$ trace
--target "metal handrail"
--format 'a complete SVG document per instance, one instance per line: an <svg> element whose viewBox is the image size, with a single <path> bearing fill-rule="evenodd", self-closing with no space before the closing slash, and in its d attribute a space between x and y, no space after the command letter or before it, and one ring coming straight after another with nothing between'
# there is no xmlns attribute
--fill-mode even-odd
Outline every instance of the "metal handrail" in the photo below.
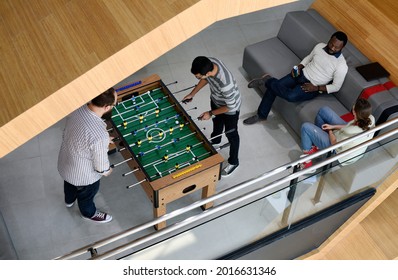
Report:
<svg viewBox="0 0 398 280"><path fill-rule="evenodd" d="M176 210L146 223L131 228L123 232L114 235L56 258L57 259L70 259L94 250L153 226L167 220L178 216L217 199L225 197L263 180L271 177L289 169L305 161L318 157L363 137L374 133L380 130L398 123L398 117L397 117L362 133L344 140L310 155L276 168L254 178L250 179L232 187L207 198L202 199L182 208ZM277 192L276 188L282 184L297 178L346 156L394 135L398 132L397 128L360 144L345 151L328 158L321 162L303 170L284 177L248 194L230 200L196 215L176 224L167 227L159 231L133 241L111 250L106 253L92 257L92 259L98 259L107 258L161 236L194 222L205 218L216 213L250 198L255 197L265 192Z"/></svg>

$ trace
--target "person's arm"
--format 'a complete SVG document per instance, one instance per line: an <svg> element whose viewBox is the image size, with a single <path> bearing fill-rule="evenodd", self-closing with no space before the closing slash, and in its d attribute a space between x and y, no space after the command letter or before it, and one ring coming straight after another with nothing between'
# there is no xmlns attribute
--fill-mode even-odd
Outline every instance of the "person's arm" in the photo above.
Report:
<svg viewBox="0 0 398 280"><path fill-rule="evenodd" d="M104 139L99 139L99 140L92 144L91 153L92 153L93 163L95 171L103 175L103 176L107 176L111 174L112 170L111 166L110 165L107 152L108 152L109 140L109 138L102 138Z"/></svg>
<svg viewBox="0 0 398 280"><path fill-rule="evenodd" d="M305 57L300 63L298 66L299 72L300 75L302 73L302 69L310 62L311 62L315 54L319 48L323 48L325 44L323 43L318 43L312 50L310 54ZM315 91L327 93L327 89L325 85L323 85L317 86L310 83L304 83L301 87L303 91L308 92L317 92Z"/></svg>
<svg viewBox="0 0 398 280"><path fill-rule="evenodd" d="M323 130L339 130L347 125L337 125L323 124L322 127Z"/></svg>
<svg viewBox="0 0 398 280"><path fill-rule="evenodd" d="M327 93L331 93L339 91L343 83L345 78L348 71L348 68L346 64L344 63L343 63L339 65L334 73L332 83L324 86L325 89Z"/></svg>
<svg viewBox="0 0 398 280"><path fill-rule="evenodd" d="M191 93L185 96L182 100L182 102L191 102L193 98L202 88L208 84L208 81L205 79L201 79L197 85L194 88L191 92Z"/></svg>
<svg viewBox="0 0 398 280"><path fill-rule="evenodd" d="M222 114L228 112L229 110L227 106L222 106L216 109L204 112L197 118L200 120L206 120L210 119L214 114L214 116L217 115Z"/></svg>
<svg viewBox="0 0 398 280"><path fill-rule="evenodd" d="M318 43L306 57L304 57L298 66L299 66L299 70L303 69L313 58L315 54L315 52L317 47L322 47L322 43Z"/></svg>
<svg viewBox="0 0 398 280"><path fill-rule="evenodd" d="M331 143L331 145L337 144L336 137L333 132L333 130L339 130L347 125L337 125L323 124L322 127L322 129L328 132L329 139Z"/></svg>
<svg viewBox="0 0 398 280"><path fill-rule="evenodd" d="M329 130L328 132L329 138L331 145L333 145L337 143L336 138L335 134L334 136L333 130Z"/></svg>

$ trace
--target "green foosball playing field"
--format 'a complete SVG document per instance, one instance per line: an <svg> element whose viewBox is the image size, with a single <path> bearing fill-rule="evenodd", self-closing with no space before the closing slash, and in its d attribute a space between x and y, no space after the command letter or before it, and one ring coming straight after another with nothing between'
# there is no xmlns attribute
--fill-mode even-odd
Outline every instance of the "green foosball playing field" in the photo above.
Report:
<svg viewBox="0 0 398 280"><path fill-rule="evenodd" d="M118 97L118 103L113 109L110 123L111 127L111 134L118 139L115 144L125 160L117 165L126 162L132 171L122 175L134 174L138 182L128 185L128 189L140 184L153 204L154 217L159 218L166 213L166 204L198 190L202 190L202 199L208 198L215 193L217 183L219 179L221 165L224 159L217 152L191 118L189 114L182 107L157 75L153 75L142 81L117 89ZM200 205L204 209L208 209L214 203L210 200ZM154 226L158 229L166 227L166 221L161 221Z"/></svg>
<svg viewBox="0 0 398 280"><path fill-rule="evenodd" d="M184 116L176 111L175 104L172 104L161 88L156 88L141 94L133 94L130 98L120 102L114 108L112 114L112 120L127 144L146 173L150 181L169 174L203 159L210 156L211 152L206 149L203 142L198 139L197 132L192 130Z"/></svg>

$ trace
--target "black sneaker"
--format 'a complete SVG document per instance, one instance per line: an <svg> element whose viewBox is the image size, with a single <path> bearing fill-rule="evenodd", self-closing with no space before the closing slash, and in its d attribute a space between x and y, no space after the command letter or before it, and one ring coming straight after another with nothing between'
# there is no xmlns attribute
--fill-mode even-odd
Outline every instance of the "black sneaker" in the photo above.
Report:
<svg viewBox="0 0 398 280"><path fill-rule="evenodd" d="M106 223L111 221L112 220L112 216L106 213L100 211L96 211L96 213L90 218L82 216L83 219L90 220L99 223Z"/></svg>
<svg viewBox="0 0 398 280"><path fill-rule="evenodd" d="M65 202L66 207L69 208L70 208L74 205L75 201L71 202L73 203L67 203Z"/></svg>
<svg viewBox="0 0 398 280"><path fill-rule="evenodd" d="M228 163L226 167L222 170L221 174L223 177L227 177L228 176L232 173L237 169L239 165L233 165Z"/></svg>
<svg viewBox="0 0 398 280"><path fill-rule="evenodd" d="M264 74L262 77L258 78L256 78L252 80L248 83L248 88L254 88L262 86L265 86L266 81L272 77L268 74Z"/></svg>
<svg viewBox="0 0 398 280"><path fill-rule="evenodd" d="M244 124L249 125L257 123L257 122L265 120L265 119L262 118L258 116L258 114L255 115L248 118L243 121Z"/></svg>

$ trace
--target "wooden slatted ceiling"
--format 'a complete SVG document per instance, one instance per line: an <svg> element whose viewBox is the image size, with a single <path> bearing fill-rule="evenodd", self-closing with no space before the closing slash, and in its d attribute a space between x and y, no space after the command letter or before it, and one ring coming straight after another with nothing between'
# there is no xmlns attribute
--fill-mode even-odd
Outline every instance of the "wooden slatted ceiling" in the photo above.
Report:
<svg viewBox="0 0 398 280"><path fill-rule="evenodd" d="M0 81L1 85L0 98L2 105L0 112L0 158L41 132L71 112L103 91L124 79L163 54L218 20L291 2L295 0L144 0L1 0L0 5Z"/></svg>
<svg viewBox="0 0 398 280"><path fill-rule="evenodd" d="M3 63L0 70L4 82L2 94L2 101L7 96L18 97L17 104L22 101L21 106L14 106L5 108L5 112L1 114L0 122L1 126L81 75L126 46L199 1L200 0L166 1L97 0L44 0L2 0L0 4L0 11L2 23L1 42L2 51L0 55L0 59ZM19 100L22 92L25 98Z"/></svg>

